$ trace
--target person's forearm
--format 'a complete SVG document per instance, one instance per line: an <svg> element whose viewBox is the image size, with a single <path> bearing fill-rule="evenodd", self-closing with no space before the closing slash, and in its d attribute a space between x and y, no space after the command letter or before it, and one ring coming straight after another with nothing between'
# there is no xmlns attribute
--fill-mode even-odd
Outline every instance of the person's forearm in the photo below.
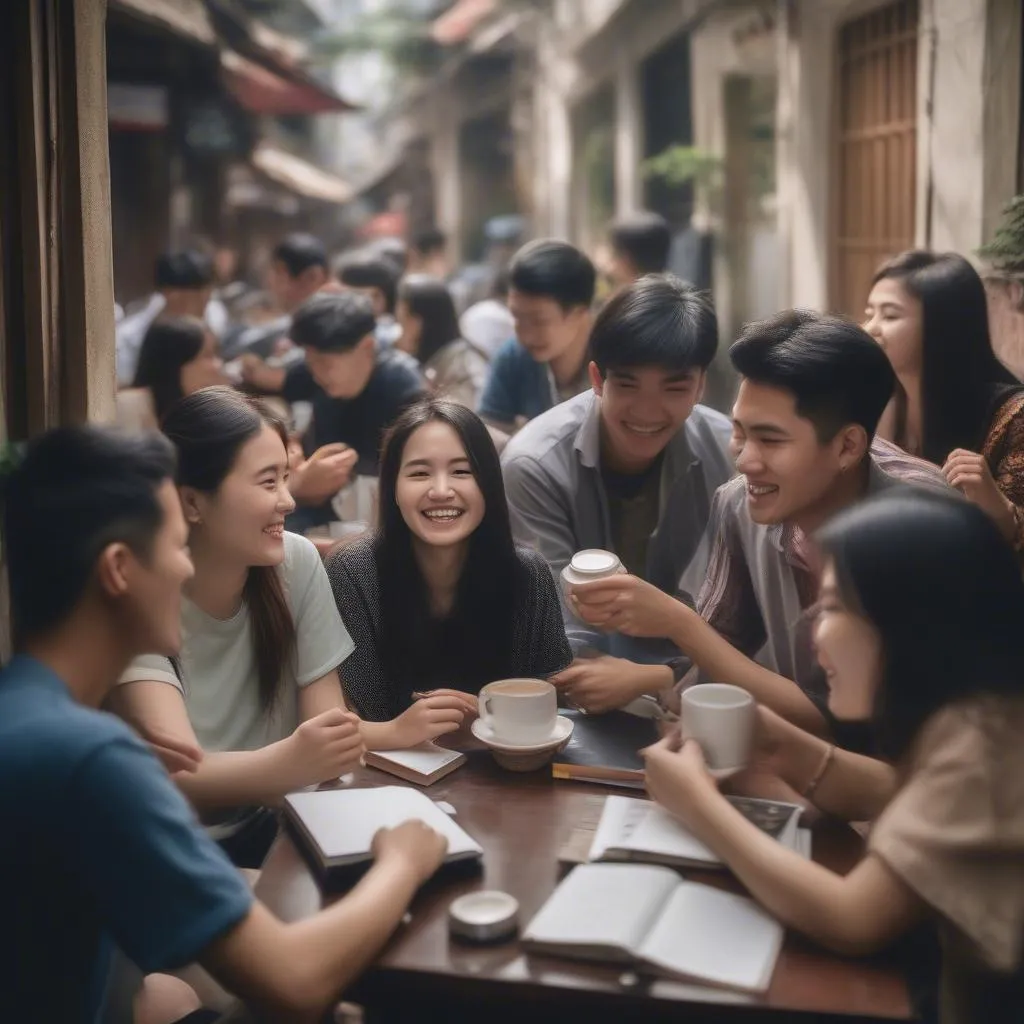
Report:
<svg viewBox="0 0 1024 1024"><path fill-rule="evenodd" d="M717 680L734 684L747 690L759 702L789 721L814 734L826 734L827 724L821 713L795 682L773 672L753 661L731 644L691 609L680 603L677 625L670 639L698 665L701 671Z"/></svg>
<svg viewBox="0 0 1024 1024"><path fill-rule="evenodd" d="M360 725L363 741L367 750L386 750L401 749L404 744L395 720L384 722L372 722L363 720Z"/></svg>
<svg viewBox="0 0 1024 1024"><path fill-rule="evenodd" d="M688 821L695 832L728 866L756 901L782 922L826 946L845 955L862 955L871 951L864 941L861 909L851 904L850 893L844 878L794 852L763 832L745 818L710 786L705 797L697 802Z"/></svg>
<svg viewBox="0 0 1024 1024"><path fill-rule="evenodd" d="M675 681L673 672L671 667L665 664L635 664L629 680L629 686L633 693L633 697L637 698L648 695L657 697L665 691L671 689Z"/></svg>
<svg viewBox="0 0 1024 1024"><path fill-rule="evenodd" d="M892 797L896 787L896 773L891 766L881 761L845 750L837 749L813 793L812 802L823 812L848 821L871 821L877 818ZM782 778L799 793L803 793L825 763L829 747L827 740L810 734L789 722L781 724L786 733L782 737Z"/></svg>
<svg viewBox="0 0 1024 1024"><path fill-rule="evenodd" d="M241 751L206 753L195 772L182 774L176 777L179 786L196 808L202 810L252 805L271 806L280 802L286 794L299 787L285 769L286 739L254 751Z"/></svg>

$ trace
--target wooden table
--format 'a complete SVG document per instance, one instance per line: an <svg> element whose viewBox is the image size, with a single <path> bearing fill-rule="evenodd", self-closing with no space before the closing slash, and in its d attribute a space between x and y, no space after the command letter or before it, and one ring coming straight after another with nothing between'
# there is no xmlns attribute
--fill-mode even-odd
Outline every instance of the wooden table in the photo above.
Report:
<svg viewBox="0 0 1024 1024"><path fill-rule="evenodd" d="M552 780L546 771L517 775L500 770L486 752L469 753L469 763L425 791L434 799L449 801L458 811L456 819L484 848L483 875L425 886L413 905L411 922L401 927L375 964L346 996L366 1006L368 1022L472 1021L484 1024L622 1020L661 1021L839 1021L911 1019L907 990L902 974L889 963L846 960L826 952L794 935L788 935L768 992L762 997L751 997L660 979L624 974L620 968L524 954L517 940L484 947L449 939L446 912L452 898L479 887L507 890L519 900L523 928L545 901L561 876L557 857L575 829L596 827L604 796L617 790L586 784ZM306 862L287 834L282 832L269 853L256 892L283 920L297 920L312 914L337 894L322 894ZM862 840L847 827L831 826L815 832L814 858L836 870L847 871L861 855ZM354 786L401 785L398 779L372 769L361 769ZM731 876L717 872L715 882L739 887Z"/></svg>

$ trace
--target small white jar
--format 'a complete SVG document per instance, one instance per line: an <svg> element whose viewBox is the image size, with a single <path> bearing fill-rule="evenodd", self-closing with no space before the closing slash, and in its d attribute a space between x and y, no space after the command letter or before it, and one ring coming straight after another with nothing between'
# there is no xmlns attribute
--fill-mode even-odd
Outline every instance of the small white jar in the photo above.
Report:
<svg viewBox="0 0 1024 1024"><path fill-rule="evenodd" d="M562 585L564 593L568 598L574 586L590 583L626 572L618 556L611 552L601 549L585 549L576 553L561 572Z"/></svg>

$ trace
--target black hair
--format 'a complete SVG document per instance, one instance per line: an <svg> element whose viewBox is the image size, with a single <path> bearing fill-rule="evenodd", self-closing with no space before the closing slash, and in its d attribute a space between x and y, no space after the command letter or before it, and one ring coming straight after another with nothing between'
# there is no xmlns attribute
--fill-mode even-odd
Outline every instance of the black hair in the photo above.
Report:
<svg viewBox="0 0 1024 1024"><path fill-rule="evenodd" d="M418 232L413 238L413 248L422 255L426 255L445 250L447 242L447 237L444 231L436 227L431 227Z"/></svg>
<svg viewBox="0 0 1024 1024"><path fill-rule="evenodd" d="M527 295L554 299L565 310L580 306L589 307L593 302L596 284L596 272L593 264L586 254L568 243L556 240L535 240L520 248L513 258L509 268L509 288Z"/></svg>
<svg viewBox="0 0 1024 1024"><path fill-rule="evenodd" d="M346 258L340 263L337 277L341 283L353 288L376 288L383 294L387 314L393 314L395 310L397 288L400 272L392 261L384 256L371 253L357 253Z"/></svg>
<svg viewBox="0 0 1024 1024"><path fill-rule="evenodd" d="M386 237L378 240L373 247L378 254L392 263L399 275L405 272L408 262L408 247L402 239L395 237Z"/></svg>
<svg viewBox="0 0 1024 1024"><path fill-rule="evenodd" d="M161 254L156 262L154 276L155 287L159 290L199 290L212 287L214 280L214 268L212 258L195 248Z"/></svg>
<svg viewBox="0 0 1024 1024"><path fill-rule="evenodd" d="M272 260L281 263L286 269L290 277L295 279L312 267L321 267L326 271L328 267L328 258L326 250L322 242L312 234L304 233L294 233L287 236L274 247L271 256Z"/></svg>
<svg viewBox="0 0 1024 1024"><path fill-rule="evenodd" d="M798 415L811 421L822 444L832 440L844 426L858 423L872 440L880 418L895 389L895 377L885 353L864 330L845 318L800 309L784 311L747 325L729 351L733 366L743 378L792 393Z"/></svg>
<svg viewBox="0 0 1024 1024"><path fill-rule="evenodd" d="M3 545L8 567L14 641L18 646L61 625L73 612L86 591L100 554L112 543L125 543L142 559L149 559L155 537L164 523L164 512L157 492L162 484L173 479L175 468L174 450L164 437L154 432L124 433L109 427L76 426L55 429L30 443L23 460L10 473L3 485Z"/></svg>
<svg viewBox="0 0 1024 1024"><path fill-rule="evenodd" d="M718 341L717 319L712 301L707 294L671 275L649 275L620 290L606 304L596 318L590 334L590 355L603 376L610 370L655 365L676 372L694 368L706 369L715 357Z"/></svg>
<svg viewBox="0 0 1024 1024"><path fill-rule="evenodd" d="M882 752L894 759L904 756L927 719L942 707L978 694L1024 695L1024 648L1019 641L1024 627L1024 584L1016 557L989 516L978 507L959 498L902 487L889 494L867 500L840 514L820 532L821 547L833 560L843 603L870 621L882 635L883 677L875 698L874 720Z"/></svg>
<svg viewBox="0 0 1024 1024"><path fill-rule="evenodd" d="M174 405L162 424L164 432L174 445L178 456L176 483L207 494L215 493L231 471L243 446L259 435L265 425L277 432L287 452L288 438L284 423L262 401L225 386L203 388ZM295 658L296 628L277 568L272 566L249 567L243 590L243 598L249 614L258 674L261 706L269 711L288 688Z"/></svg>
<svg viewBox="0 0 1024 1024"><path fill-rule="evenodd" d="M647 211L640 211L613 222L609 229L609 239L613 249L625 255L637 271L639 276L652 273L661 273L666 270L672 241L671 230L668 221L658 214Z"/></svg>
<svg viewBox="0 0 1024 1024"><path fill-rule="evenodd" d="M161 421L174 403L184 397L181 382L181 369L197 357L205 344L208 328L197 318L181 317L155 321L146 332L141 348L133 386L149 389L152 394L157 421Z"/></svg>
<svg viewBox="0 0 1024 1024"><path fill-rule="evenodd" d="M422 321L422 327L418 350L414 355L422 364L426 364L441 348L460 337L459 323L454 304L448 288L440 279L424 274L415 274L404 277L399 287L399 299L407 304L411 313Z"/></svg>
<svg viewBox="0 0 1024 1024"><path fill-rule="evenodd" d="M960 254L907 251L882 264L871 283L893 278L922 303L922 457L941 466L955 447L977 451L982 447L994 413L1009 392L1021 383L996 357L991 344L985 288L976 270Z"/></svg>
<svg viewBox="0 0 1024 1024"><path fill-rule="evenodd" d="M411 406L402 413L385 435L380 462L379 520L373 547L380 580L383 637L402 637L404 642L384 644L380 653L389 677L408 690L400 696L408 697L416 682L419 653L429 644L434 621L430 613L428 590L413 553L412 535L397 504L396 491L405 447L413 432L431 422L447 423L459 436L486 506L481 523L472 534L452 613L465 640L451 649L452 685L480 686L489 681L507 677L512 670L514 612L523 590L525 574L515 550L499 459L491 436L481 419L463 405L431 398Z"/></svg>
<svg viewBox="0 0 1024 1024"><path fill-rule="evenodd" d="M293 317L290 334L293 343L300 346L307 346L321 352L346 352L356 347L366 336L374 333L376 324L372 303L365 295L353 292L328 293L324 292L313 296L300 306Z"/></svg>

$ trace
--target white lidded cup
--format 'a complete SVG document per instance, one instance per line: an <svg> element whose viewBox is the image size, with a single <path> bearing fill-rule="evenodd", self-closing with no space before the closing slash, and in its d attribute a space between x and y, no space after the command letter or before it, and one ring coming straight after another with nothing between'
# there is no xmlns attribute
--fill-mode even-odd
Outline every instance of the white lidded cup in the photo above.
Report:
<svg viewBox="0 0 1024 1024"><path fill-rule="evenodd" d="M569 596L574 586L590 583L626 572L618 556L612 552L601 549L584 549L574 554L569 562L562 570L561 576L564 593Z"/></svg>
<svg viewBox="0 0 1024 1024"><path fill-rule="evenodd" d="M740 687L728 684L713 683L690 686L681 693L680 723L683 737L695 739L701 745L708 768L719 771L744 768L749 761L756 720L756 704L750 693Z"/></svg>
<svg viewBox="0 0 1024 1024"><path fill-rule="evenodd" d="M526 746L543 743L551 739L555 729L557 714L557 696L555 686L543 680L522 678L495 681L486 685L479 693L479 716L496 741L513 746Z"/></svg>

